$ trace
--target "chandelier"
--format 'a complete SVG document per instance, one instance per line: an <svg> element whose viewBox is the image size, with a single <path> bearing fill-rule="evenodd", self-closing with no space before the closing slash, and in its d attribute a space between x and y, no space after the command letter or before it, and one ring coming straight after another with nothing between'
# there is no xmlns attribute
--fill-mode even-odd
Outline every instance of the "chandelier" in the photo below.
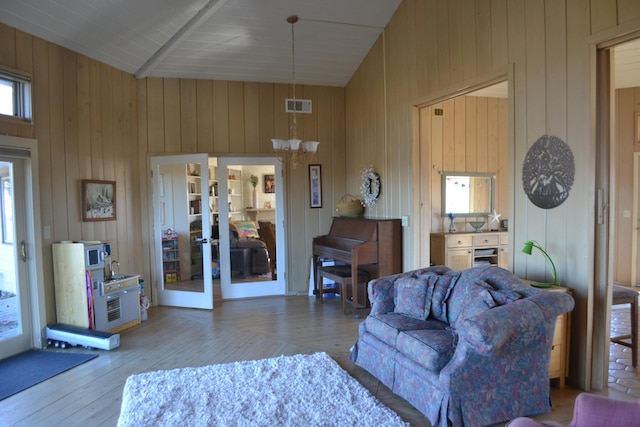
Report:
<svg viewBox="0 0 640 427"><path fill-rule="evenodd" d="M294 170L299 163L307 163L311 161L317 151L319 141L303 141L297 138L297 106L295 78L295 48L294 25L298 20L298 16L292 15L287 18L287 22L291 24L292 56L292 73L293 99L294 103L292 124L290 128L290 139L286 140L282 139L272 139L273 149L281 162L290 162Z"/></svg>

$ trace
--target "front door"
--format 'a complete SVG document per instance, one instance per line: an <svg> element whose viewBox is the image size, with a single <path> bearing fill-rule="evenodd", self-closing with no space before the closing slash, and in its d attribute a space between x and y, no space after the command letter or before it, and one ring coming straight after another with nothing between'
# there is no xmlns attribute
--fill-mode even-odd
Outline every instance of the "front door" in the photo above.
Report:
<svg viewBox="0 0 640 427"><path fill-rule="evenodd" d="M151 159L152 169L154 220L155 264L155 282L157 291L158 303L162 305L209 309L213 308L212 262L210 238L212 213L209 204L211 184L207 154L186 155L155 157Z"/></svg>

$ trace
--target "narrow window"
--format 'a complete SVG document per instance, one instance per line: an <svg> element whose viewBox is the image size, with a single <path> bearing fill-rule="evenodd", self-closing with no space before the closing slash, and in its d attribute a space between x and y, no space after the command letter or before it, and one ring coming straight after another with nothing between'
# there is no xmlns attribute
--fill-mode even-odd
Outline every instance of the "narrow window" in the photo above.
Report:
<svg viewBox="0 0 640 427"><path fill-rule="evenodd" d="M0 70L0 114L23 119L29 121L31 120L31 107L30 84L30 80L26 77Z"/></svg>

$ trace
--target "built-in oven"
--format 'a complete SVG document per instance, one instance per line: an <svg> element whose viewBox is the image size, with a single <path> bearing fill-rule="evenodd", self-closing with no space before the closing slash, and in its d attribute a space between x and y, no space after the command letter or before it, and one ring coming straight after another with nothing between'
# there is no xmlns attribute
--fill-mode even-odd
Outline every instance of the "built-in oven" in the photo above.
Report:
<svg viewBox="0 0 640 427"><path fill-rule="evenodd" d="M106 331L110 331L120 326L139 319L140 313L138 276L121 280L103 282L99 294L94 299L94 304L96 325L96 329Z"/></svg>

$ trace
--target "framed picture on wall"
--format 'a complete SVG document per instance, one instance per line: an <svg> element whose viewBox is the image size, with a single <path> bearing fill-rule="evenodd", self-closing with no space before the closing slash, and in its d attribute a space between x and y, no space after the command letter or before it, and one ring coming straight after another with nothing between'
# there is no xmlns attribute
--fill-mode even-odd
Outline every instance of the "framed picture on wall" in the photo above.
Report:
<svg viewBox="0 0 640 427"><path fill-rule="evenodd" d="M107 221L116 219L116 181L87 180L82 180L82 218L84 222L99 221Z"/></svg>
<svg viewBox="0 0 640 427"><path fill-rule="evenodd" d="M264 188L264 193L275 193L275 175L269 174L263 176Z"/></svg>
<svg viewBox="0 0 640 427"><path fill-rule="evenodd" d="M318 164L309 165L309 172L310 194L310 208L322 208L322 196L321 173L321 166Z"/></svg>

